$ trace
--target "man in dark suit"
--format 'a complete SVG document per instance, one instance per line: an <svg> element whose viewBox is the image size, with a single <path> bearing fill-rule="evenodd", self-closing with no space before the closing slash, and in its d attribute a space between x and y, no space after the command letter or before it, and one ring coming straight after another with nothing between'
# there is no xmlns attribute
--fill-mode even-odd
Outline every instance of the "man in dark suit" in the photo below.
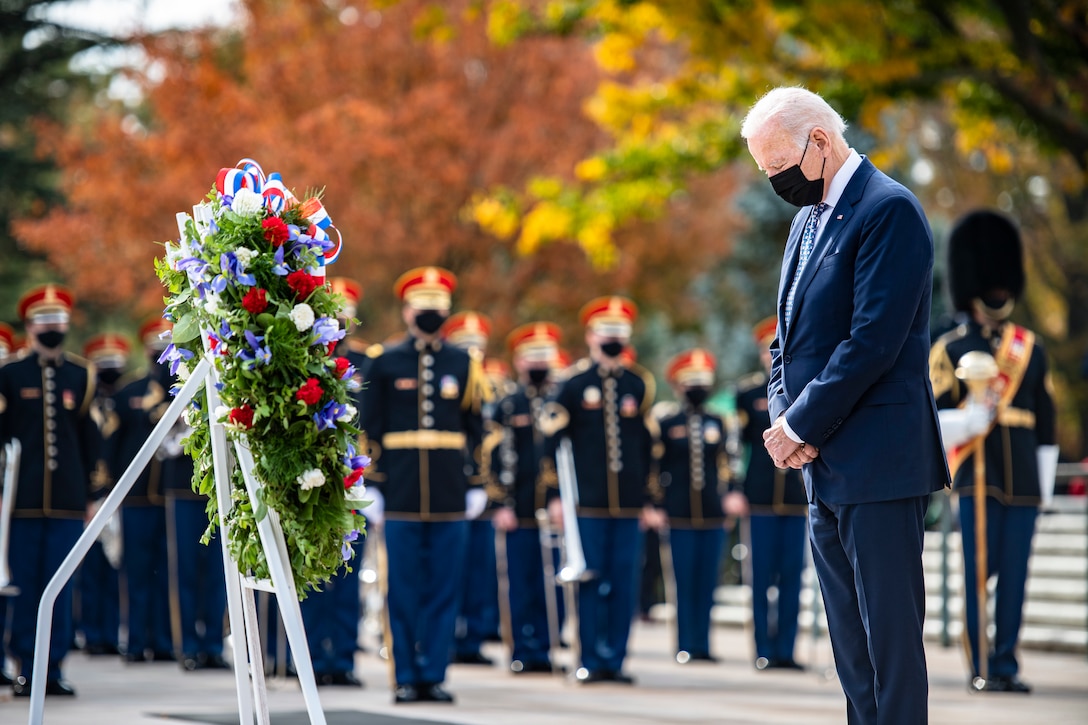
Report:
<svg viewBox="0 0 1088 725"><path fill-rule="evenodd" d="M772 346L772 369L768 387L770 426L763 441L776 465L802 469L809 503L809 534L825 604L838 674L848 701L849 723L926 723L928 687L922 632L925 596L921 555L928 494L949 484L928 370L933 243L928 224L916 197L846 145L844 120L820 97L802 88L777 88L755 103L740 128L754 160L783 199L803 209L794 218L784 256L779 289L778 330Z"/></svg>
<svg viewBox="0 0 1088 725"><path fill-rule="evenodd" d="M473 449L482 438L481 405L486 394L481 366L470 354L442 342L439 331L449 312L456 277L449 271L435 267L421 267L403 274L393 288L404 304L403 317L409 333L402 343L387 348L372 362L362 399L362 420L375 470L368 475L368 520L378 525L383 518L388 555L387 600L395 682L395 703L454 701L443 685L451 653L461 587L467 534L466 510L468 483L464 465L466 447Z"/></svg>

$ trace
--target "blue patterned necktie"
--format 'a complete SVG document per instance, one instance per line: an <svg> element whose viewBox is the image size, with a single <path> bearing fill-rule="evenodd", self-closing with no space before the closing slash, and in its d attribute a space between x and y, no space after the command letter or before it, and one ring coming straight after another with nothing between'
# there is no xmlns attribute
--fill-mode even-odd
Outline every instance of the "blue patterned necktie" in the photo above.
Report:
<svg viewBox="0 0 1088 725"><path fill-rule="evenodd" d="M814 205L803 231L796 270L785 302L785 323L788 328L791 318L794 298L799 280L806 264L814 248L820 218L829 205L823 202Z"/></svg>

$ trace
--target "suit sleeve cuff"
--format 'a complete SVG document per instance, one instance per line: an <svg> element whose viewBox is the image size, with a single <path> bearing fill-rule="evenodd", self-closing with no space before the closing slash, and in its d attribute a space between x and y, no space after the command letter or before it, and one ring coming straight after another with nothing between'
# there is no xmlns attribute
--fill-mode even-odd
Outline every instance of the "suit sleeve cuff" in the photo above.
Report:
<svg viewBox="0 0 1088 725"><path fill-rule="evenodd" d="M787 418L783 414L782 419L782 426L784 431L790 439L799 444L804 442L802 438L793 430L789 423Z"/></svg>

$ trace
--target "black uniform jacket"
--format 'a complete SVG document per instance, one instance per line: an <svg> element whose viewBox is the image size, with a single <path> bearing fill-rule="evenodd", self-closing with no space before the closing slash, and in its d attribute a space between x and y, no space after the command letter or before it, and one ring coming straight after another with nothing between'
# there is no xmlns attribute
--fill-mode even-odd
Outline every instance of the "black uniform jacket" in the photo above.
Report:
<svg viewBox="0 0 1088 725"><path fill-rule="evenodd" d="M999 408L995 422L985 440L985 474L987 494L1009 505L1037 506L1041 501L1037 457L1037 446L1054 444L1056 439L1056 416L1045 353L1037 339L1031 348L1020 385L1007 405ZM938 408L953 408L965 403L967 392L966 385L955 376L955 370L962 356L969 351L983 351L996 356L1001 341L1001 330L987 336L982 327L972 321L960 325L939 338L931 350L930 371ZM974 456L969 453L952 478L955 493L970 496L974 490Z"/></svg>
<svg viewBox="0 0 1088 725"><path fill-rule="evenodd" d="M90 414L95 388L95 373L91 362L65 353L58 362L47 361L32 352L0 368L0 443L15 438L20 439L21 450L14 516L82 519L85 514L98 449L98 431Z"/></svg>
<svg viewBox="0 0 1088 725"><path fill-rule="evenodd" d="M655 449L658 453L659 482L663 493L664 508L668 514L670 526L674 528L720 528L725 518L721 499L730 475L725 449L726 431L722 419L703 410L694 410L686 406L677 412L668 414L659 421L660 443Z"/></svg>
<svg viewBox="0 0 1088 725"><path fill-rule="evenodd" d="M559 495L553 460L549 455L546 436L540 425L545 402L542 392L535 388L518 386L517 390L500 401L489 424L490 430L499 434L496 440L490 432L486 440L495 442L490 450L490 476L491 498L511 507L519 519L519 525L535 527L537 523L535 516L537 509L546 508L551 499Z"/></svg>
<svg viewBox="0 0 1088 725"><path fill-rule="evenodd" d="M105 440L106 458L111 475L116 483L120 480L172 401L168 393L169 379L157 369L125 384L113 397L113 411L117 418L116 430ZM144 468L124 501L124 506L164 506L165 494L162 472L162 461L159 456L153 456Z"/></svg>
<svg viewBox="0 0 1088 725"><path fill-rule="evenodd" d="M771 425L768 409L767 388L767 376L762 373L754 373L739 381L736 393L736 405L742 440L748 450L748 460L745 473L737 489L744 493L748 500L750 512L758 514L806 515L808 503L801 472L795 469L776 467L764 445L763 434Z"/></svg>
<svg viewBox="0 0 1088 725"><path fill-rule="evenodd" d="M609 371L584 358L572 368L569 378L561 384L546 413L545 430L551 435L553 447L563 437L569 437L572 445L578 493L578 515L590 517L631 517L639 514L643 506L654 501L658 492L650 481L653 439L650 427L656 425L649 413L655 395L655 382L649 372L637 365Z"/></svg>
<svg viewBox="0 0 1088 725"><path fill-rule="evenodd" d="M464 517L468 474L465 469L466 450L476 450L482 439L481 406L486 395L484 379L480 363L460 349L437 342L428 346L409 336L401 343L382 351L373 361L367 374L362 399L362 425L373 462L367 473L367 483L381 491L385 499L386 517L393 520L456 520Z"/></svg>

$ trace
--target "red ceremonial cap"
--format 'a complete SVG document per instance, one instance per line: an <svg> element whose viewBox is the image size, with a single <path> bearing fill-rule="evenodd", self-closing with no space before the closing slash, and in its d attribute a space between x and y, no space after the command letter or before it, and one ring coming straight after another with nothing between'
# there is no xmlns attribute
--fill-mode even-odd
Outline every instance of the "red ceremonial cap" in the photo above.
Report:
<svg viewBox="0 0 1088 725"><path fill-rule="evenodd" d="M530 361L539 361L551 364L558 358L558 343L561 337L560 327L552 322L539 321L522 325L514 329L507 337L507 345L514 356Z"/></svg>
<svg viewBox="0 0 1088 725"><path fill-rule="evenodd" d="M492 323L486 315L471 311L463 311L451 315L442 326L441 333L443 337L449 344L465 349L476 349L481 350L486 349L492 327Z"/></svg>
<svg viewBox="0 0 1088 725"><path fill-rule="evenodd" d="M15 336L14 329L6 323L0 321L0 359L12 353L15 348Z"/></svg>
<svg viewBox="0 0 1088 725"><path fill-rule="evenodd" d="M448 270L433 266L414 268L400 276L394 284L394 291L398 298L417 310L448 310L451 305L451 296L456 287L456 276Z"/></svg>
<svg viewBox="0 0 1088 725"><path fill-rule="evenodd" d="M92 337L84 344L83 355L100 367L124 367L130 351L129 343L124 337L116 333L107 332Z"/></svg>
<svg viewBox="0 0 1088 725"><path fill-rule="evenodd" d="M20 299L18 303L18 314L22 320L44 324L68 322L74 301L71 292L62 286L50 283L36 287L26 292Z"/></svg>
<svg viewBox="0 0 1088 725"><path fill-rule="evenodd" d="M560 347L556 352L555 360L553 366L553 370L562 371L570 367L573 362L573 358L570 352Z"/></svg>
<svg viewBox="0 0 1088 725"><path fill-rule="evenodd" d="M494 382L504 382L510 380L510 368L508 364L497 358L486 358L483 362L482 366L485 376Z"/></svg>
<svg viewBox="0 0 1088 725"><path fill-rule="evenodd" d="M580 317L582 324L592 329L599 334L606 337L629 337L633 323L637 317L637 307L633 301L625 297L619 296L607 296L593 299L581 308Z"/></svg>
<svg viewBox="0 0 1088 725"><path fill-rule="evenodd" d="M332 293L341 295L345 301L340 311L342 316L350 318L354 318L356 314L358 303L362 299L363 293L362 286L357 282L351 279L343 277L334 277L327 280Z"/></svg>
<svg viewBox="0 0 1088 725"><path fill-rule="evenodd" d="M774 338L777 328L777 317L770 316L757 323L753 328L753 337L757 344L761 346L768 346Z"/></svg>
<svg viewBox="0 0 1088 725"><path fill-rule="evenodd" d="M169 336L163 337L163 333L172 330L173 324L165 319L156 316L148 319L139 329L139 337L144 346L150 349L156 349L161 350L166 348L170 342Z"/></svg>
<svg viewBox="0 0 1088 725"><path fill-rule="evenodd" d="M716 359L710 352L701 348L695 348L680 353L673 357L666 366L666 379L670 382L690 386L711 386L714 381L714 372L716 368Z"/></svg>

